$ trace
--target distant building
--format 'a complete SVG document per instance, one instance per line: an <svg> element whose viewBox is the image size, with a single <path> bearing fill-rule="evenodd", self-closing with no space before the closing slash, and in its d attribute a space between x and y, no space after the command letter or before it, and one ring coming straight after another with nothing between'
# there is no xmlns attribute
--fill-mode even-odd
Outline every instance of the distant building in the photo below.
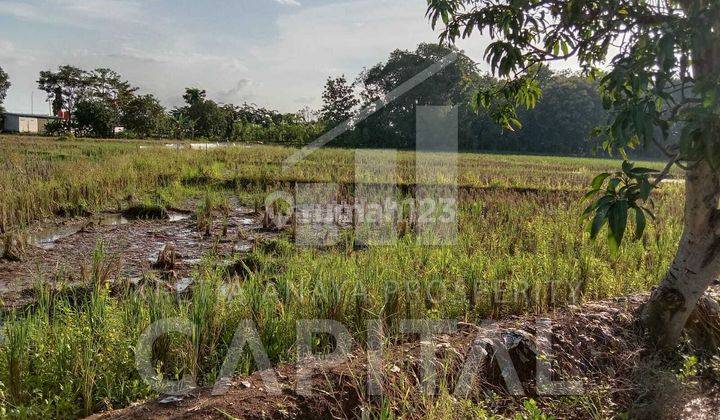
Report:
<svg viewBox="0 0 720 420"><path fill-rule="evenodd" d="M24 133L44 133L46 124L51 121L59 120L59 118L54 116L13 113L5 113L3 116L3 131L7 132Z"/></svg>

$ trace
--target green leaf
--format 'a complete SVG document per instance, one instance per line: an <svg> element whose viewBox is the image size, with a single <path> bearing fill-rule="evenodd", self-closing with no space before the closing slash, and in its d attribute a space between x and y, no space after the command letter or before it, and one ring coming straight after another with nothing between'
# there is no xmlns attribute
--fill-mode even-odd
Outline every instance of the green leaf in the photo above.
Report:
<svg viewBox="0 0 720 420"><path fill-rule="evenodd" d="M625 159L629 158L628 157L627 153L625 149L625 147L618 147L617 149L622 157Z"/></svg>
<svg viewBox="0 0 720 420"><path fill-rule="evenodd" d="M607 235L608 244L611 256L615 256L618 254L620 247L620 243L618 242L616 237L610 228L608 228Z"/></svg>
<svg viewBox="0 0 720 420"><path fill-rule="evenodd" d="M599 207L596 212L595 216L591 224L590 231L590 236L593 241L607 220L607 215L610 208L610 204L606 204Z"/></svg>
<svg viewBox="0 0 720 420"><path fill-rule="evenodd" d="M583 213L581 217L581 218L585 218L591 214L594 210L602 206L607 205L614 199L612 196L605 195L587 207Z"/></svg>
<svg viewBox="0 0 720 420"><path fill-rule="evenodd" d="M612 238L611 245L611 251L614 246L619 247L622 241L627 226L628 208L628 200L618 200L610 208L607 215L609 231L609 238Z"/></svg>
<svg viewBox="0 0 720 420"><path fill-rule="evenodd" d="M590 198L596 194L601 190L599 189L593 189L589 191L584 195L582 200L580 201L583 201Z"/></svg>
<svg viewBox="0 0 720 420"><path fill-rule="evenodd" d="M716 97L716 90L712 89L705 92L705 96L703 102L703 107L707 108L711 108L715 103Z"/></svg>
<svg viewBox="0 0 720 420"><path fill-rule="evenodd" d="M649 198L651 192L653 187L651 183L646 179L642 179L640 183L640 189L639 193L641 199L646 200Z"/></svg>
<svg viewBox="0 0 720 420"><path fill-rule="evenodd" d="M611 174L609 173L602 173L598 175L591 181L590 188L593 190L599 190L604 182Z"/></svg>
<svg viewBox="0 0 720 420"><path fill-rule="evenodd" d="M607 191L613 193L615 192L618 186L621 182L621 179L619 178L612 178L608 183Z"/></svg>
<svg viewBox="0 0 720 420"><path fill-rule="evenodd" d="M581 216L581 218L584 218L590 215L595 208L597 207L597 203L593 203L587 207L586 208L583 212Z"/></svg>
<svg viewBox="0 0 720 420"><path fill-rule="evenodd" d="M633 169L634 165L634 164L628 161L624 161L622 164L622 169L625 174L629 176L630 176L630 171Z"/></svg>
<svg viewBox="0 0 720 420"><path fill-rule="evenodd" d="M634 207L635 214L636 218L635 219L635 240L641 239L643 234L646 227L646 217L642 208Z"/></svg>

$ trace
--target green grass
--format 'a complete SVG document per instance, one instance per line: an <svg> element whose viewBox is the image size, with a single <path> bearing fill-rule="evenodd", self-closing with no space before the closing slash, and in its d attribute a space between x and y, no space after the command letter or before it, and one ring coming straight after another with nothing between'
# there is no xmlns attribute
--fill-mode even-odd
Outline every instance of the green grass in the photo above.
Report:
<svg viewBox="0 0 720 420"><path fill-rule="evenodd" d="M156 395L135 370L133 350L142 331L159 318L182 317L194 322L193 337L167 335L156 343L154 360L159 374L172 378L192 372L200 385L213 385L239 321L253 319L272 362L293 361L297 319L332 319L342 322L360 344L364 340L366 320L381 319L392 334L401 319L452 318L475 323L484 318L545 311L572 303L646 291L661 278L675 249L680 230L682 185L666 185L656 201L657 220L637 242L627 241L618 257L610 256L602 239L592 243L580 222L582 191L595 172L616 167L615 161L586 159L461 154L461 184L481 188L462 197L458 241L454 246L430 247L419 245L411 233L386 246L354 250L350 240L324 250L296 247L287 237L256 247L232 275L216 264L214 255L208 255L199 269L191 298L181 298L159 287L109 289L105 281L114 256L105 254L101 243L93 258L85 293L61 293L39 284L37 305L4 316L5 340L0 349L0 393L3 415L14 417L78 417ZM286 181L352 182L353 153L347 150L322 150L288 174L281 173L280 164L294 150L277 147L234 148L199 151L160 148L139 149L140 143L73 141L64 143L37 139L7 138L1 140L1 159L11 169L0 176L4 229L17 229L66 205L94 210L125 205L130 199L171 205L192 197L200 201L199 214L222 204L232 195L249 204L261 202L267 191ZM412 182L414 155L403 151L400 155L399 182ZM238 372L253 371L249 356L239 363ZM225 283L235 292L229 300L220 290Z"/></svg>

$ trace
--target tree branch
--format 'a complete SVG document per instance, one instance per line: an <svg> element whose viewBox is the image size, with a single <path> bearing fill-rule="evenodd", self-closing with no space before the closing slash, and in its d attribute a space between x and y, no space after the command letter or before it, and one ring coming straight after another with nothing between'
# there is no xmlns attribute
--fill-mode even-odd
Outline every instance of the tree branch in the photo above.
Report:
<svg viewBox="0 0 720 420"><path fill-rule="evenodd" d="M676 164L680 157L680 153L677 153L666 165L662 171L658 175L652 185L654 189L655 188L656 188L669 173L673 166Z"/></svg>

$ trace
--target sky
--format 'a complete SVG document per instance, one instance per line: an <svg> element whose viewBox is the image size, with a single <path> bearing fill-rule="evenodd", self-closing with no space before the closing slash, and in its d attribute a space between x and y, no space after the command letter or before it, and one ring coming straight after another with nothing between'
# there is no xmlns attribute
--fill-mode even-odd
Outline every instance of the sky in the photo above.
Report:
<svg viewBox="0 0 720 420"><path fill-rule="evenodd" d="M70 64L89 70L100 67L108 67L118 72L144 93L153 93L167 107L179 106L184 87L199 87L206 90L209 98L224 103L253 103L286 112L294 112L304 107L319 108L323 86L327 77L344 74L352 81L361 70L384 60L396 48L413 49L421 42L438 42L425 17L426 0L58 0L0 0L0 65L9 75L12 84L4 105L8 111L46 113L50 111L44 92L38 91L36 81L41 70L56 69L59 65ZM458 44L470 56L480 62L488 40L478 36Z"/></svg>

